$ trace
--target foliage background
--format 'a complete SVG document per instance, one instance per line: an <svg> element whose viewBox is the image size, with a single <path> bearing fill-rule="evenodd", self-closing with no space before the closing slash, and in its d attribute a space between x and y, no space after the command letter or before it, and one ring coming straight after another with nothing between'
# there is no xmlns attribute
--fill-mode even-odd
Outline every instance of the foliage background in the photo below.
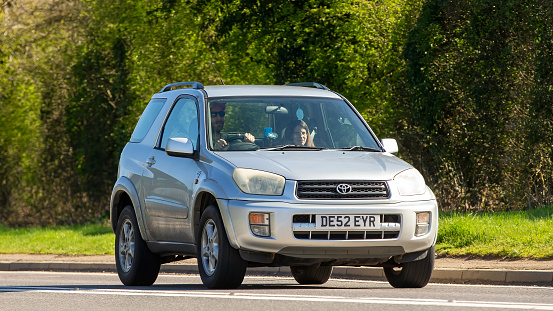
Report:
<svg viewBox="0 0 553 311"><path fill-rule="evenodd" d="M551 204L553 123L553 4L543 0L306 0L302 1L204 0L128 0L106 1L78 0L2 0L0 16L0 155L0 219L3 224L14 226L76 224L107 216L111 188L116 177L118 157L150 96L166 84L179 81L199 81L205 84L220 84L214 64L226 84L279 84L302 81L315 81L326 85L350 99L380 137L395 137L400 143L400 156L412 163L421 171L436 194L443 211L488 211L528 209Z"/></svg>

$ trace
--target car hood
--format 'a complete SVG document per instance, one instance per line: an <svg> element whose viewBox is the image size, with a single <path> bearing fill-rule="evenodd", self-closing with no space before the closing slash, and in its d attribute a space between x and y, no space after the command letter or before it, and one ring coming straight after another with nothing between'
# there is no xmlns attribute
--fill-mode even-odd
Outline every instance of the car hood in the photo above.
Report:
<svg viewBox="0 0 553 311"><path fill-rule="evenodd" d="M296 180L333 180L337 179L362 180L392 180L397 173L413 167L410 164L388 153L374 152L327 150L320 151L268 151L234 152L221 152L217 154L238 168L248 168L275 173L283 176L287 179Z"/></svg>

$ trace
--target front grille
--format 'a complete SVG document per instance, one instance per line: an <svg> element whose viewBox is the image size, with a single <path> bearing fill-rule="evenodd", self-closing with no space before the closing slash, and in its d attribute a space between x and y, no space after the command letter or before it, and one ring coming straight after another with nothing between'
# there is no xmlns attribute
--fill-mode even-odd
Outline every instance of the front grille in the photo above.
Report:
<svg viewBox="0 0 553 311"><path fill-rule="evenodd" d="M294 231L294 236L296 239L307 240L374 240L393 239L397 239L399 236L399 231L388 232L378 231L335 231L311 231L313 232L305 231Z"/></svg>
<svg viewBox="0 0 553 311"><path fill-rule="evenodd" d="M296 192L297 199L360 199L385 199L389 198L389 190L386 182L382 181L298 181ZM342 194L338 192L337 187L342 184L351 186L351 191L348 193Z"/></svg>
<svg viewBox="0 0 553 311"><path fill-rule="evenodd" d="M381 228L378 230L347 230L335 231L317 230L315 224L316 214L299 214L293 216L293 231L295 239L308 240L373 240L394 239L398 239L401 229L401 218L399 214L384 214L380 215Z"/></svg>

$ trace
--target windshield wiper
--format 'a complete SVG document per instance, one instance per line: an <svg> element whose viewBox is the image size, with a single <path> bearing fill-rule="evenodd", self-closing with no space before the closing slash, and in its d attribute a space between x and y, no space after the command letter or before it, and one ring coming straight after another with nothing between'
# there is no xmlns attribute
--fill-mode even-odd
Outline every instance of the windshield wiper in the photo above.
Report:
<svg viewBox="0 0 553 311"><path fill-rule="evenodd" d="M272 151L291 150L302 150L300 151L308 150L312 150L316 151L325 149L327 148L317 147L306 146L294 145L284 145L280 146L267 148L262 148L257 150Z"/></svg>
<svg viewBox="0 0 553 311"><path fill-rule="evenodd" d="M381 151L383 150L370 147L356 146L352 146L354 147L341 148L338 150L356 151L361 151L378 152L383 152Z"/></svg>

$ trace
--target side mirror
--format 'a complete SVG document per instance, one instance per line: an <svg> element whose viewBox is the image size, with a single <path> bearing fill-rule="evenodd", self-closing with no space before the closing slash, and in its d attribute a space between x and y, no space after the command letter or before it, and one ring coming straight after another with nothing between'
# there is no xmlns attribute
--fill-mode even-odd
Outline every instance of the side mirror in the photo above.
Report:
<svg viewBox="0 0 553 311"><path fill-rule="evenodd" d="M183 138L177 137L179 138L170 138L166 145L165 151L169 156L180 157L192 157L194 154L194 147L191 141L187 138Z"/></svg>
<svg viewBox="0 0 553 311"><path fill-rule="evenodd" d="M399 151L397 141L394 139L389 138L385 138L380 140L386 152L392 153L396 153Z"/></svg>

